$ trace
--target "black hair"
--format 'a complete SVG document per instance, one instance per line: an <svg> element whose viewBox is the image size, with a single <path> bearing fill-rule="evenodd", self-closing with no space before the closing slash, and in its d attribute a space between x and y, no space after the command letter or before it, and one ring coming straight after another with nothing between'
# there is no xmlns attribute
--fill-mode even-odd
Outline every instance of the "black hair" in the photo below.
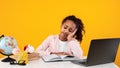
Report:
<svg viewBox="0 0 120 68"><path fill-rule="evenodd" d="M81 32L84 32L85 34L84 25L81 20L82 19L77 18L73 15L70 16L67 16L67 17L63 19L62 23L63 25L65 21L66 22L68 20L69 20L73 21L76 26L77 30L74 36L77 40L81 42L82 41L83 33Z"/></svg>

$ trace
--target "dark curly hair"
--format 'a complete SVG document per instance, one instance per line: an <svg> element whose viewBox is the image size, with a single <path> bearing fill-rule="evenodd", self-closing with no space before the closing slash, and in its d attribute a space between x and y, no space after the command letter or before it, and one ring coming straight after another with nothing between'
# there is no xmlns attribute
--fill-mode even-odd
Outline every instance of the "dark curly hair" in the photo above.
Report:
<svg viewBox="0 0 120 68"><path fill-rule="evenodd" d="M77 40L81 42L82 41L83 33L81 32L84 32L85 34L84 25L81 20L82 19L77 18L73 15L70 16L67 16L67 17L63 19L62 23L63 25L65 21L66 22L68 20L69 20L73 21L76 26L77 30L74 36Z"/></svg>

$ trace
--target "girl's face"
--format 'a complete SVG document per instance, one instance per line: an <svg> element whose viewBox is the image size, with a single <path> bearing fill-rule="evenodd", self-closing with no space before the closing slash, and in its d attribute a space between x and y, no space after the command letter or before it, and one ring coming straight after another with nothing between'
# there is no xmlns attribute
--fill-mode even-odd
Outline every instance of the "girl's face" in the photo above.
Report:
<svg viewBox="0 0 120 68"><path fill-rule="evenodd" d="M61 30L59 31L61 31L59 36L61 36L59 38L61 39L59 40L66 41L67 41L67 36L74 32L74 31L76 28L76 26L72 20L66 20L61 26Z"/></svg>

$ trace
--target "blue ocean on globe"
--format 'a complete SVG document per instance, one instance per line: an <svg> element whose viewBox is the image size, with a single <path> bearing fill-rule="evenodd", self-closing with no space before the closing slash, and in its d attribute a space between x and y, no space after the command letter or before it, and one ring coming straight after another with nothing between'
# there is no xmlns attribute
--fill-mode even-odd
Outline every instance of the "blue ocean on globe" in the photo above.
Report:
<svg viewBox="0 0 120 68"><path fill-rule="evenodd" d="M17 43L15 39L13 37L7 36L6 37L2 37L0 40L0 49L3 49L4 50L4 54L8 55L11 54L12 54L12 50L17 47Z"/></svg>

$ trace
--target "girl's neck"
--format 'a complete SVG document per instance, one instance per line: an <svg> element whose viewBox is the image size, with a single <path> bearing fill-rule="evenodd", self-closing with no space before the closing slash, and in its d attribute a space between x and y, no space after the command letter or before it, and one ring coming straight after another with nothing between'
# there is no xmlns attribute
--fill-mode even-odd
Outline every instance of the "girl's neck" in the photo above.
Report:
<svg viewBox="0 0 120 68"><path fill-rule="evenodd" d="M65 42L67 41L67 39L61 38L60 33L59 36L59 40Z"/></svg>

